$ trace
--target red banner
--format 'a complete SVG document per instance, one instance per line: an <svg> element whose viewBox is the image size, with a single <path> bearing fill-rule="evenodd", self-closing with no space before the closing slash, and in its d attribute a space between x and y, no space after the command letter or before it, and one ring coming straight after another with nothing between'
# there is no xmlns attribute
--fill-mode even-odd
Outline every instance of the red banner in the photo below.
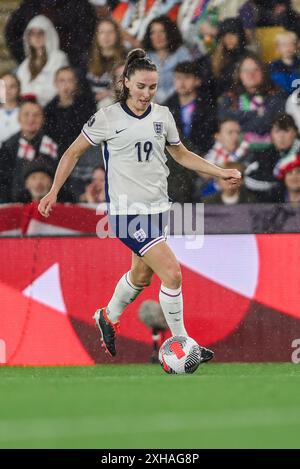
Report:
<svg viewBox="0 0 300 469"><path fill-rule="evenodd" d="M37 365L90 364L110 361L100 349L99 336L92 317L95 310L109 301L117 281L130 268L131 252L117 239L79 238L49 238L2 239L0 246L0 291L1 305L0 328L0 363L11 365ZM292 342L300 337L300 235L294 234L275 235L206 235L202 248L189 249L185 238L170 237L168 242L182 265L185 324L190 336L203 345L209 345L216 350L216 361L290 361L293 351ZM152 341L150 332L138 317L138 309L142 302L148 299L158 300L159 281L156 277L153 282L125 312L121 320L121 333L118 339L118 354L114 362L148 362L151 354Z"/></svg>
<svg viewBox="0 0 300 469"><path fill-rule="evenodd" d="M32 202L32 203L23 205L19 204L0 205L0 236L7 235L23 235L74 235L84 233L92 234L96 233L96 228L97 224L105 212L96 213L97 206L89 207L79 205L67 204L56 204L53 211L48 218L43 217L38 211L38 203Z"/></svg>

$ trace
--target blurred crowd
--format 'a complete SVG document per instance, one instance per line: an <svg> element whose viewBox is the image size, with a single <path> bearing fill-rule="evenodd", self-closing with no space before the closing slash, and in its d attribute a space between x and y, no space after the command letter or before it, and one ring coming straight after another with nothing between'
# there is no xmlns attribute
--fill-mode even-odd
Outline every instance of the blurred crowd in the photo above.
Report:
<svg viewBox="0 0 300 469"><path fill-rule="evenodd" d="M79 134L84 123L99 109L114 103L127 52L136 47L142 47L157 66L160 74L156 102L169 107L174 117L183 142L188 148L219 166L239 169L243 175L241 184L234 188L224 181L202 178L180 166L170 157L169 196L175 202L201 202L218 204L300 202L300 100L298 88L300 84L300 16L292 0L124 0L23 0L10 17L5 28L6 45L18 66L0 76L3 99L0 105L0 203L37 201L47 193L52 183L56 167L65 150ZM99 149L91 148L81 159L60 194L60 202L100 203L105 200L103 159ZM271 37L273 42L266 54L266 44Z"/></svg>

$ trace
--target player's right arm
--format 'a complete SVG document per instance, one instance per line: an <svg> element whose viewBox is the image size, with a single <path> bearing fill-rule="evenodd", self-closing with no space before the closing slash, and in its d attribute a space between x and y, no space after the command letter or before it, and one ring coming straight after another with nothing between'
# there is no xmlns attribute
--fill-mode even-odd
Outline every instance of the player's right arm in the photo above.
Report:
<svg viewBox="0 0 300 469"><path fill-rule="evenodd" d="M77 138L66 151L63 155L61 159L57 168L52 186L49 192L46 196L42 198L39 204L38 209L41 214L46 217L50 215L53 205L56 203L58 194L61 188L71 173L80 157L91 145L81 133Z"/></svg>

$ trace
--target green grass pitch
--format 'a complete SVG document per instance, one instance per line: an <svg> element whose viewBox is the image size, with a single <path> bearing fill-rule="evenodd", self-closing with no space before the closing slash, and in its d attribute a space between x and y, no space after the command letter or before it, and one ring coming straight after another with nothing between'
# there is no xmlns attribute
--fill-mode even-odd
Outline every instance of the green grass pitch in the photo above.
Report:
<svg viewBox="0 0 300 469"><path fill-rule="evenodd" d="M205 364L200 367L194 375L166 375L158 365L100 365L92 367L0 367L0 448L138 448L152 449L186 448L300 448L300 365L286 364Z"/></svg>

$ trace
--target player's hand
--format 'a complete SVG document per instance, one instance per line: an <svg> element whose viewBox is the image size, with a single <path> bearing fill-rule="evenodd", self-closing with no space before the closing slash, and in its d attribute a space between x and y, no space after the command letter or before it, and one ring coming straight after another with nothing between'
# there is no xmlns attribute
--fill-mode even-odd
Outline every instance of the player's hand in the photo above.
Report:
<svg viewBox="0 0 300 469"><path fill-rule="evenodd" d="M45 217L48 217L50 214L52 210L53 205L57 202L57 195L54 193L53 193L50 191L47 195L42 198L40 202L38 207L38 211Z"/></svg>
<svg viewBox="0 0 300 469"><path fill-rule="evenodd" d="M230 183L230 185L235 186L240 184L242 180L242 176L241 172L236 169L223 169L220 177Z"/></svg>

